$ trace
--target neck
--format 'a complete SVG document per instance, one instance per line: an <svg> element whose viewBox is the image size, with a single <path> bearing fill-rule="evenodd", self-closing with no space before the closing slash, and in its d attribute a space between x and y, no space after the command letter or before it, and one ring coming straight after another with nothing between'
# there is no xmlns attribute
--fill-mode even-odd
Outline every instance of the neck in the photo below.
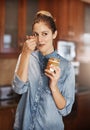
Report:
<svg viewBox="0 0 90 130"><path fill-rule="evenodd" d="M49 54L53 52L54 52L54 48L53 47L51 48L46 52L42 53L44 56Z"/></svg>

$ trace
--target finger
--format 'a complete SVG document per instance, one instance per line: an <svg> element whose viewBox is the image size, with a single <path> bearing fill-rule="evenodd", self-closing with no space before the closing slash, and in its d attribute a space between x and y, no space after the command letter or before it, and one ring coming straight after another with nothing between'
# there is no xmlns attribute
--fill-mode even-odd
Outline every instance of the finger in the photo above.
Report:
<svg viewBox="0 0 90 130"><path fill-rule="evenodd" d="M45 75L51 79L54 77L50 74L46 72L45 71Z"/></svg>
<svg viewBox="0 0 90 130"><path fill-rule="evenodd" d="M54 72L55 70L52 68L50 68L50 72Z"/></svg>
<svg viewBox="0 0 90 130"><path fill-rule="evenodd" d="M26 40L30 39L29 38L28 34L27 36L26 34Z"/></svg>
<svg viewBox="0 0 90 130"><path fill-rule="evenodd" d="M53 71L46 69L45 70L45 74L46 74L50 77L54 77L55 75L54 71Z"/></svg>
<svg viewBox="0 0 90 130"><path fill-rule="evenodd" d="M36 43L35 39L27 39L25 43L28 45L30 44L31 45L36 44Z"/></svg>

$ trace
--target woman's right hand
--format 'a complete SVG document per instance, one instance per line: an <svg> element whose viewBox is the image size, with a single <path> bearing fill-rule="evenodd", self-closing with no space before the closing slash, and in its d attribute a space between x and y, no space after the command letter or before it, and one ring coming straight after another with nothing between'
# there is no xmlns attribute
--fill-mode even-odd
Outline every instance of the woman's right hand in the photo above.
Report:
<svg viewBox="0 0 90 130"><path fill-rule="evenodd" d="M36 38L33 36L26 36L26 41L24 43L23 47L22 52L26 53L30 53L34 51L36 48Z"/></svg>

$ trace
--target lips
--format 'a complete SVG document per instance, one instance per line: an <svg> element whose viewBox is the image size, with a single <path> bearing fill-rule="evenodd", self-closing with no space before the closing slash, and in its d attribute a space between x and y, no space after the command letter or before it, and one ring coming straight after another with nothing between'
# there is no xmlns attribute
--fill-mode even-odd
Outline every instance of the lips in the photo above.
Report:
<svg viewBox="0 0 90 130"><path fill-rule="evenodd" d="M46 44L38 44L38 47L42 47Z"/></svg>

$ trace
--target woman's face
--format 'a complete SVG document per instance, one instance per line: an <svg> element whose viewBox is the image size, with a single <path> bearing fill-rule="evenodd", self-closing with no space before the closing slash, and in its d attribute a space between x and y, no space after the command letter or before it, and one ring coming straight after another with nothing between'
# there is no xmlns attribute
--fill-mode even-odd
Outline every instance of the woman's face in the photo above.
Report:
<svg viewBox="0 0 90 130"><path fill-rule="evenodd" d="M54 50L53 43L53 39L55 39L57 35L57 30L53 35L52 31L45 22L38 22L40 23L35 23L33 27L33 34L36 38L37 45L37 49L44 55L46 55L52 53Z"/></svg>

